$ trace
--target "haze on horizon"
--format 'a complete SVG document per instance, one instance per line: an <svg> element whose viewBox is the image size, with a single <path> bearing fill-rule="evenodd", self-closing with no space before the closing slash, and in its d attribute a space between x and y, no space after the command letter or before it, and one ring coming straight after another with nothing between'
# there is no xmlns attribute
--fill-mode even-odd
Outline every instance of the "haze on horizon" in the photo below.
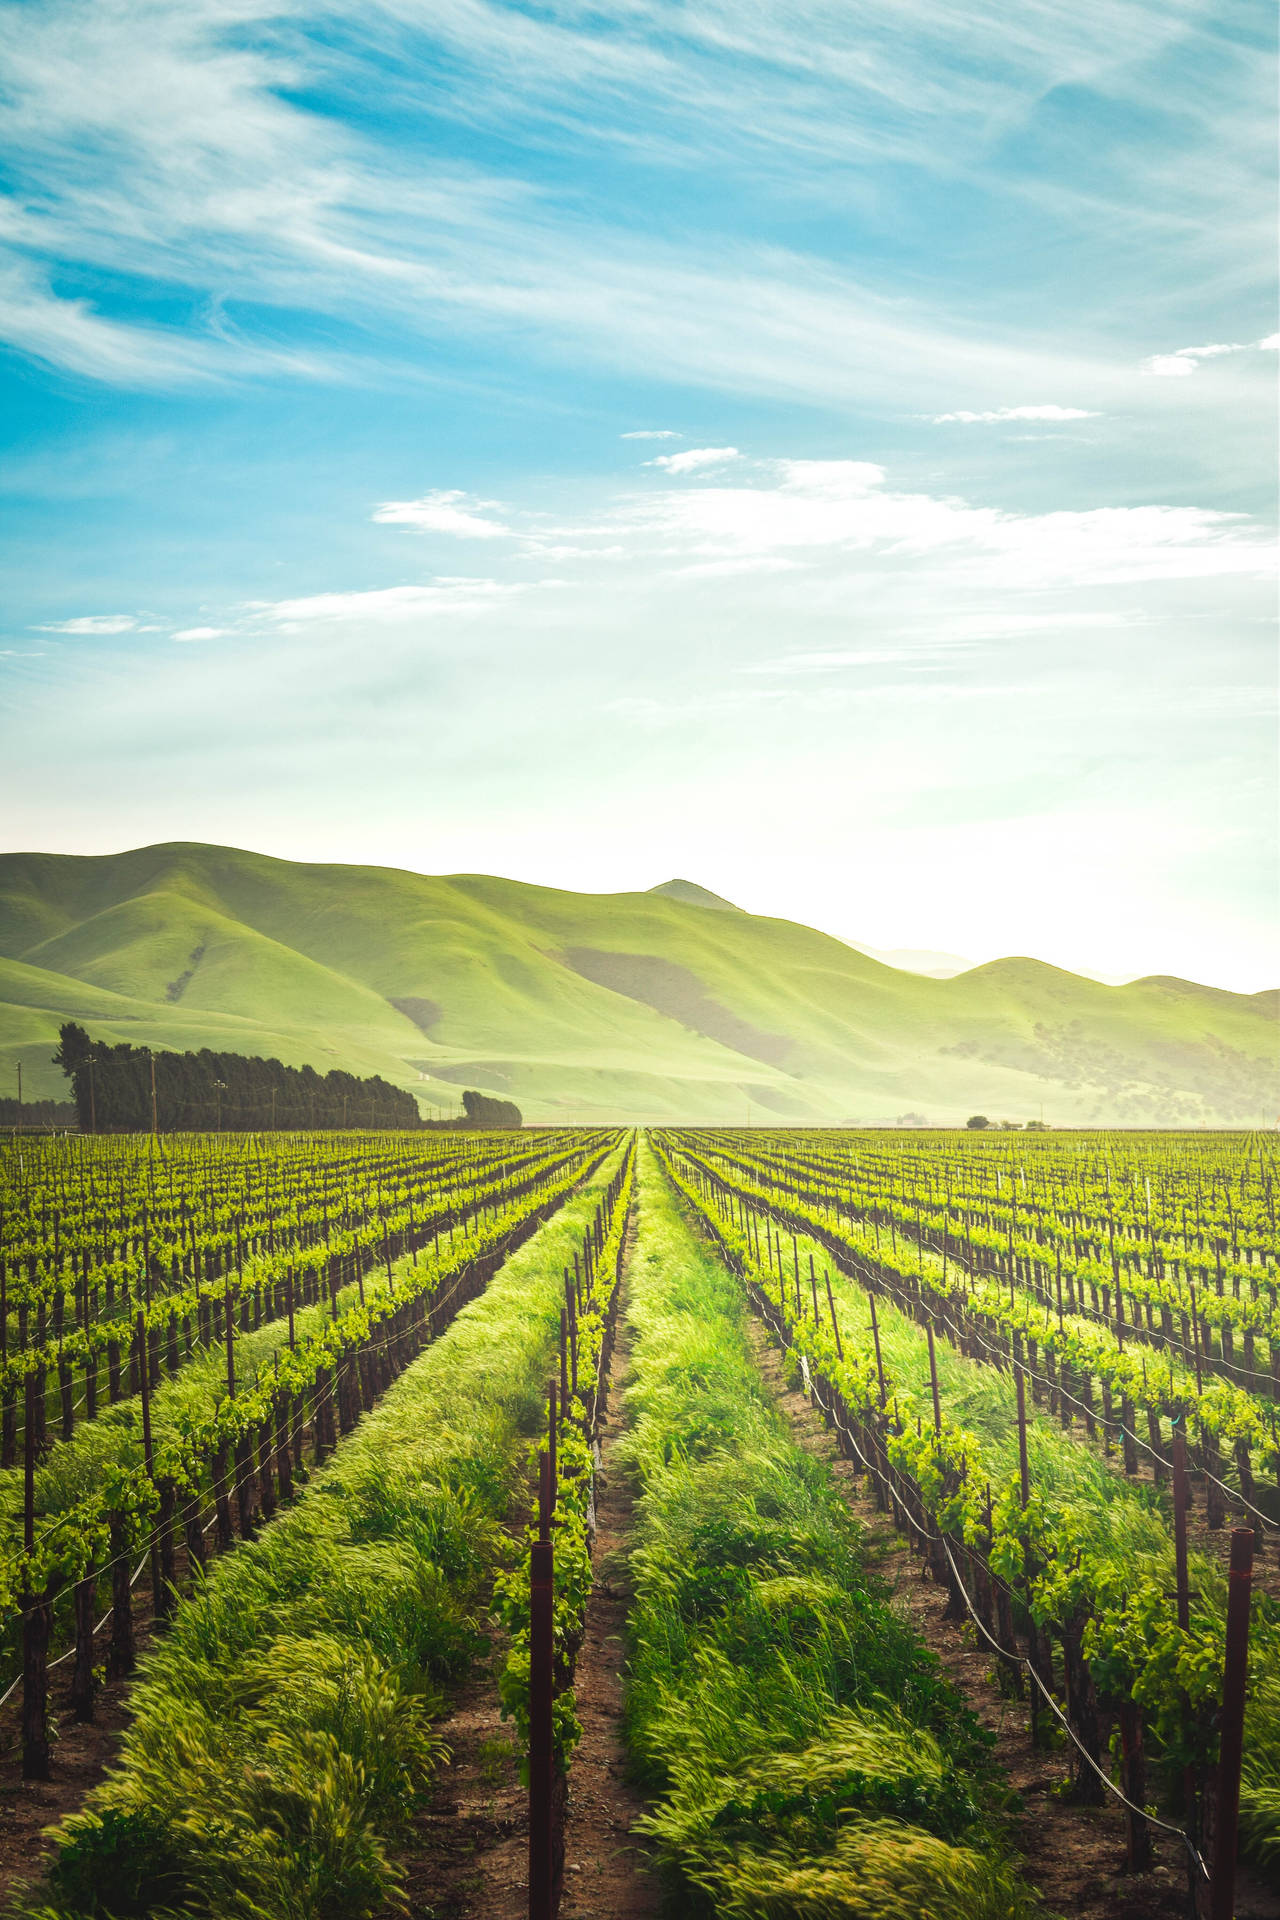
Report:
<svg viewBox="0 0 1280 1920"><path fill-rule="evenodd" d="M827 4L519 6L491 0L0 0L5 198L0 232L5 740L0 786L6 846L91 854L172 839L229 843L288 858L497 874L578 891L637 890L681 874L733 901L877 948L1030 955L1109 978L1166 972L1248 992L1277 984L1272 9L1253 4L1097 0L990 15L919 0Z"/></svg>

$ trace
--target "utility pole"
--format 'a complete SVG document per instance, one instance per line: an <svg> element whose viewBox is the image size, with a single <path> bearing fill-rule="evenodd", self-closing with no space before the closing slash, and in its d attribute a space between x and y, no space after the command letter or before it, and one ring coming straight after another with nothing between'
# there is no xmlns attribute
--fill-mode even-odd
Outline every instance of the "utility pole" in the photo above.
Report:
<svg viewBox="0 0 1280 1920"><path fill-rule="evenodd" d="M158 1114L155 1075L154 1052L149 1054L152 1119L152 1133L153 1137L158 1135Z"/></svg>

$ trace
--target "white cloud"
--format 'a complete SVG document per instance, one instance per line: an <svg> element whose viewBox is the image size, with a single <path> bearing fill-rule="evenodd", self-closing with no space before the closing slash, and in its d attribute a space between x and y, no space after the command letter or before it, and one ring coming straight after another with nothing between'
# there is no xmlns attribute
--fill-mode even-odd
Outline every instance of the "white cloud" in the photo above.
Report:
<svg viewBox="0 0 1280 1920"><path fill-rule="evenodd" d="M674 476L678 476L722 465L742 457L737 449L733 447L687 449L675 454L659 456L647 464L660 469Z"/></svg>
<svg viewBox="0 0 1280 1920"><path fill-rule="evenodd" d="M986 411L956 411L933 416L934 424L957 423L997 423L1009 421L1051 421L1058 422L1100 417L1096 411L1047 404L1008 406Z"/></svg>
<svg viewBox="0 0 1280 1920"><path fill-rule="evenodd" d="M660 430L635 430L621 434L620 438L625 441L659 441L682 437L676 430L662 429Z"/></svg>
<svg viewBox="0 0 1280 1920"><path fill-rule="evenodd" d="M1204 509L1158 505L1025 514L972 505L961 498L895 491L885 485L885 469L867 462L782 460L769 463L764 483L666 492L632 506L632 512L664 540L710 559L808 551L877 555L892 566L929 556L932 568L956 581L1025 589L1066 582L1078 585L1267 574L1274 568L1274 547L1239 515Z"/></svg>
<svg viewBox="0 0 1280 1920"><path fill-rule="evenodd" d="M443 533L458 537L487 539L509 537L511 530L501 522L482 517L485 511L495 506L494 502L475 500L463 492L438 490L415 500L384 502L372 514L374 522L412 526L424 531Z"/></svg>
<svg viewBox="0 0 1280 1920"><path fill-rule="evenodd" d="M631 564L648 570L651 578L715 579L816 569L815 579L847 576L869 564L893 571L927 558L932 575L956 582L1022 590L1060 583L1091 585L1265 574L1274 566L1274 550L1246 516L1200 508L1152 505L1029 513L973 504L959 496L895 489L884 466L867 461L778 459L753 463L736 484L712 470L744 457L734 448L696 448L648 462L675 480L694 472L708 477L696 488L673 487L606 502L570 530L579 537L556 540L541 514L513 510L502 527L526 561ZM287 606L344 610L357 599L367 612L440 611L452 606L439 580L433 586L381 590L387 596L319 596ZM430 515L475 517L457 506L463 494L429 495ZM420 501L380 510L379 517L420 525ZM1116 623L1116 614L1077 614L1049 624ZM1034 630L1037 616L1019 613L995 617L1019 630ZM504 589L490 581L484 590L494 596ZM289 618L319 617L314 613L290 611ZM469 597L476 583L460 585Z"/></svg>
<svg viewBox="0 0 1280 1920"><path fill-rule="evenodd" d="M288 630L312 623L355 621L365 624L388 625L427 618L485 613L504 600L525 590L522 586L483 578L442 578L429 584L313 595L267 603L254 603L253 611Z"/></svg>
<svg viewBox="0 0 1280 1920"><path fill-rule="evenodd" d="M36 629L40 631L82 636L109 636L131 631L138 627L134 617L122 615L78 616L61 622L44 624Z"/></svg>
<svg viewBox="0 0 1280 1920"><path fill-rule="evenodd" d="M226 633L227 629L218 627L204 626L195 626L176 631L170 637L176 642L196 642L221 637Z"/></svg>
<svg viewBox="0 0 1280 1920"><path fill-rule="evenodd" d="M1244 343L1215 343L1178 349L1171 353L1152 355L1140 363L1140 371L1144 374L1159 377L1187 377L1194 373L1201 362L1239 353L1257 350L1275 350L1280 341L1280 335L1271 335L1254 342Z"/></svg>

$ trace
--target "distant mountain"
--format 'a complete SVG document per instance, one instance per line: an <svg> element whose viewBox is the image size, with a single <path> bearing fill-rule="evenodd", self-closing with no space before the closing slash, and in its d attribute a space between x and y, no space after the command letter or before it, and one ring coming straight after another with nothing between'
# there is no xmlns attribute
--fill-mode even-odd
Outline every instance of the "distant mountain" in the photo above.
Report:
<svg viewBox="0 0 1280 1920"><path fill-rule="evenodd" d="M936 1124L961 1122L970 1112L1063 1124L1270 1125L1277 1111L1277 994L1238 995L1168 978L1107 987L1030 959L1002 959L943 980L894 969L806 926L748 914L684 881L646 892L590 896L481 876L427 877L394 869L293 863L220 847L175 843L94 859L26 853L0 856L0 1066L9 1092L19 1059L30 1098L65 1095L50 1056L60 1021L73 1017L104 1037L163 1047L232 1049L385 1077L453 1110L464 1086L511 1096L530 1119L744 1121L815 1122L850 1122L911 1111Z"/></svg>
<svg viewBox="0 0 1280 1920"><path fill-rule="evenodd" d="M689 904L711 909L736 913L742 910L722 897L692 882L676 878L649 889L650 893L660 895Z"/></svg>

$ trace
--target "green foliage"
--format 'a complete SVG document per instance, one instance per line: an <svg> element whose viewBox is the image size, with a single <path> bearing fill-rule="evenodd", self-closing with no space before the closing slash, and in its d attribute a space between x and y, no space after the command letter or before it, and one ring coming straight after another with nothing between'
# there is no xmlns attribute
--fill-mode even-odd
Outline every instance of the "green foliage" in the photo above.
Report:
<svg viewBox="0 0 1280 1920"><path fill-rule="evenodd" d="M922 1646L874 1588L861 1562L859 1532L821 1464L797 1448L765 1394L747 1339L741 1290L728 1272L701 1251L651 1170L644 1181L631 1299L635 1377L627 1391L633 1425L621 1451L641 1490L630 1575L635 1591L625 1725L636 1768L657 1803L642 1824L684 1894L681 1910L740 1915L1025 1914L1035 1906L1006 1864L997 1831L983 1734Z"/></svg>
<svg viewBox="0 0 1280 1920"><path fill-rule="evenodd" d="M299 1502L214 1567L147 1656L117 1768L57 1834L58 1853L38 1901L65 1920L115 1913L159 1917L168 1910L198 1920L359 1920L398 1900L394 1848L444 1752L432 1722L440 1710L439 1685L462 1671L482 1642L477 1625L507 1546L503 1526L517 1479L517 1429L532 1383L545 1380L557 1326L563 1271L611 1169L607 1165L501 1268L490 1284L421 1355L312 1478Z"/></svg>
<svg viewBox="0 0 1280 1920"><path fill-rule="evenodd" d="M164 1819L150 1812L106 1808L100 1813L80 1815L74 1830L66 1826L60 1836L63 1840L48 1879L52 1902L41 1901L31 1912L83 1915L88 1920L138 1920L186 1894L189 1885L187 1861Z"/></svg>
<svg viewBox="0 0 1280 1920"><path fill-rule="evenodd" d="M1133 1699L1143 1710L1147 1750L1176 1796L1187 1765L1204 1771L1215 1765L1224 1662L1226 1581L1210 1557L1191 1554L1191 1621L1180 1629L1173 1604L1175 1577L1167 1494L1132 1485L1032 1404L1028 1405L1029 1500L1022 1502L1013 1378L935 1343L942 1415L935 1432L928 1349L923 1327L880 1295L879 1348L886 1366L887 1411L881 1414L878 1379L869 1362L869 1307L861 1288L841 1275L833 1287L844 1331L843 1354L793 1289L798 1263L846 1250L859 1274L879 1270L903 1300L944 1328L950 1303L973 1315L1000 1358L1008 1354L991 1328L1014 1317L1011 1280L948 1270L918 1232L923 1200L911 1204L899 1170L894 1192L863 1193L856 1169L850 1183L823 1176L820 1151L789 1138L744 1143L732 1136L681 1136L672 1177L785 1320L794 1353L838 1387L850 1409L880 1426L891 1461L918 1489L927 1512L984 1556L1041 1624L1081 1648L1103 1700ZM1159 1380L1148 1393L1143 1354L1116 1344L1107 1328L1058 1318L1040 1301L1018 1307L1014 1324L1084 1374L1114 1368L1138 1404L1163 1405ZM1274 1857L1278 1839L1280 1693L1263 1685L1250 1700L1246 1842L1259 1859ZM1232 1231L1270 1249L1270 1172L1252 1171L1246 1159L1218 1205ZM1214 1380L1197 1402L1203 1426L1216 1417L1254 1441L1269 1433L1269 1409L1226 1381ZM762 1263L742 1226L740 1202L744 1194L796 1234L779 1280L776 1253ZM1280 1607L1257 1592L1251 1630L1251 1665L1266 1676L1280 1658ZM947 1170L968 1235L979 1204L954 1164ZM1127 1203L1145 1220L1152 1206L1149 1177ZM1111 1167L1104 1164L1092 1205L1106 1204ZM1007 1207L1029 1205L1022 1181ZM901 1229L881 1238L885 1218ZM1181 1161L1171 1179L1186 1183Z"/></svg>
<svg viewBox="0 0 1280 1920"><path fill-rule="evenodd" d="M477 1128L490 1127L508 1129L521 1128L522 1120L520 1110L514 1103L495 1098L473 1090L465 1090L461 1096L465 1120L469 1126Z"/></svg>
<svg viewBox="0 0 1280 1920"><path fill-rule="evenodd" d="M416 1099L377 1075L362 1080L339 1068L319 1076L312 1067L292 1068L278 1060L232 1052L155 1050L94 1040L76 1022L63 1023L54 1060L71 1081L81 1130L151 1132L154 1123L161 1131L297 1129L364 1127L415 1129L422 1123ZM498 1101L503 1114L474 1123L515 1128L521 1124L518 1110Z"/></svg>
<svg viewBox="0 0 1280 1920"><path fill-rule="evenodd" d="M568 1680L580 1640L593 1578L589 1518L594 1482L594 1463L585 1427L597 1390L606 1321L619 1281L621 1247L627 1227L634 1184L635 1158L630 1148L586 1279L576 1322L578 1396L571 1396L569 1414L558 1426L556 1498L552 1518L554 1549L553 1650L558 1681L553 1700L553 1755L564 1772L583 1731ZM532 1526L525 1531L521 1556L495 1583L493 1607L508 1636L509 1649L498 1681L503 1716L515 1722L522 1777L528 1779L531 1549L537 1534ZM527 1451L527 1480L537 1486L539 1454L547 1444L546 1403L542 1402L535 1438Z"/></svg>

